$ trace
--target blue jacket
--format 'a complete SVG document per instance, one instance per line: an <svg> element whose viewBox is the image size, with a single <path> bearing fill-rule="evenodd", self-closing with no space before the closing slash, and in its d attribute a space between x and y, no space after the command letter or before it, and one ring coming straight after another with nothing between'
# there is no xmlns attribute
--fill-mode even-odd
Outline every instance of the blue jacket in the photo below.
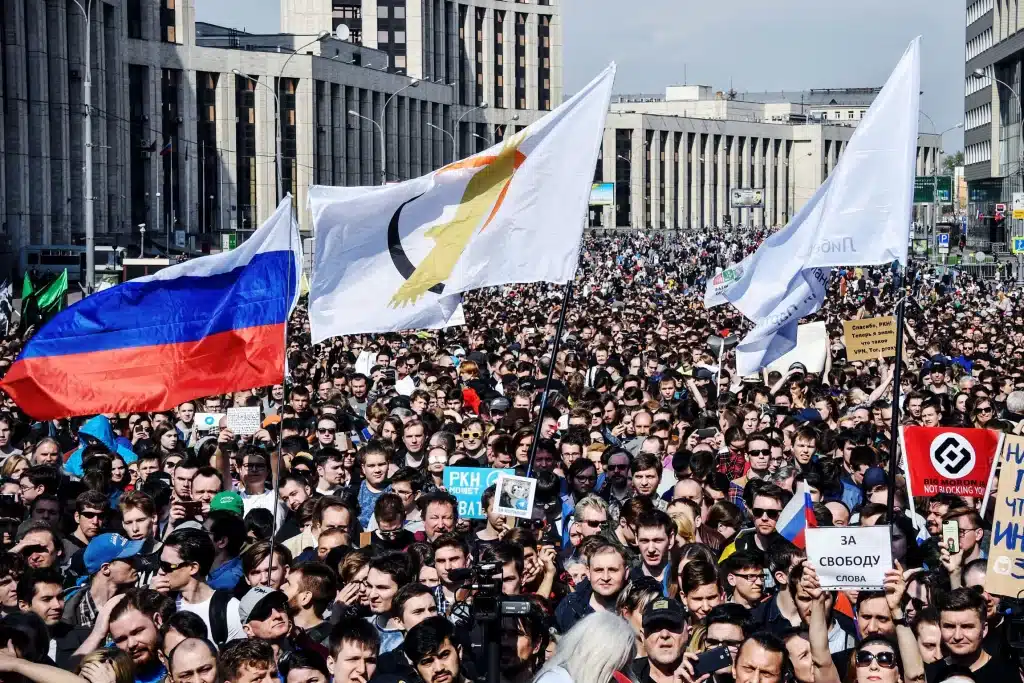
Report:
<svg viewBox="0 0 1024 683"><path fill-rule="evenodd" d="M79 430L79 447L75 450L64 464L64 471L70 475L77 477L82 477L84 473L82 467L82 454L88 445L85 435L93 438L105 447L112 453L117 453L123 457L127 465L136 462L137 456L132 450L117 443L109 419L104 416L99 415L85 422Z"/></svg>
<svg viewBox="0 0 1024 683"><path fill-rule="evenodd" d="M589 580L585 580L576 586L576 590L561 600L555 611L555 622L560 633L566 633L580 620L594 612L589 603L593 590Z"/></svg>

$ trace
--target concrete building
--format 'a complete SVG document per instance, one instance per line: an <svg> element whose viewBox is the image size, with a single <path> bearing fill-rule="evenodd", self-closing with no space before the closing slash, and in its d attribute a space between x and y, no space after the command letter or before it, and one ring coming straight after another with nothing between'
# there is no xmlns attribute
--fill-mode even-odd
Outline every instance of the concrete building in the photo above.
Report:
<svg viewBox="0 0 1024 683"><path fill-rule="evenodd" d="M385 53L387 70L427 81L451 84L454 89L453 115L460 121L455 134L460 151L472 148L476 136L490 139L512 119L529 122L560 104L563 98L561 0L281 0L281 28L285 33L313 35L346 26L352 41Z"/></svg>
<svg viewBox="0 0 1024 683"><path fill-rule="evenodd" d="M969 229L976 237L1007 245L1013 236L1024 234L1024 221L998 221L993 218L996 203L1010 204L1013 193L1022 191L1022 160L1024 156L1019 96L1024 82L1024 7L1019 0L966 0L964 134L965 175L968 185L968 205ZM974 76L979 69L982 77Z"/></svg>
<svg viewBox="0 0 1024 683"><path fill-rule="evenodd" d="M858 92L860 103L844 102L841 109L829 109L832 96L825 102L802 102L799 91L786 96L732 97L703 85L668 87L664 96L619 96L613 100L594 182L615 183L615 206L592 210L591 223L609 227L632 227L678 229L716 225L783 225L803 206L834 169L870 102L866 98L869 88ZM919 175L933 174L939 165L941 139L936 135L920 135L916 168ZM760 190L761 206L735 206L733 190ZM855 118L808 120L816 112L853 111ZM931 221L931 207L921 207L918 219Z"/></svg>

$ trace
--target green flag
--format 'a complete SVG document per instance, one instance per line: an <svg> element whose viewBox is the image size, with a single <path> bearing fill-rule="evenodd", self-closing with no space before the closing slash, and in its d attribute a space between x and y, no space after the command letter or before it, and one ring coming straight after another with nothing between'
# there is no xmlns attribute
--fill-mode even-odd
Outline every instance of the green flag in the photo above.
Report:
<svg viewBox="0 0 1024 683"><path fill-rule="evenodd" d="M23 299L27 298L31 294L33 290L32 279L31 281L30 273L26 272L23 279L23 283L21 297Z"/></svg>
<svg viewBox="0 0 1024 683"><path fill-rule="evenodd" d="M68 286L67 272L66 268L61 275L47 285L30 292L22 301L21 320L22 331L30 325L40 326L64 308Z"/></svg>

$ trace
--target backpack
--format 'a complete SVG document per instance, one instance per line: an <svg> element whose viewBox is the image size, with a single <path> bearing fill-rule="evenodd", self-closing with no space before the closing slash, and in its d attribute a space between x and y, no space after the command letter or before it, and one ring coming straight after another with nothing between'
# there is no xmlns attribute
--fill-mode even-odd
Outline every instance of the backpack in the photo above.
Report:
<svg viewBox="0 0 1024 683"><path fill-rule="evenodd" d="M231 600L234 596L230 591L222 590L216 590L212 596L209 611L211 639L220 649L227 643L229 631L227 612L228 607Z"/></svg>

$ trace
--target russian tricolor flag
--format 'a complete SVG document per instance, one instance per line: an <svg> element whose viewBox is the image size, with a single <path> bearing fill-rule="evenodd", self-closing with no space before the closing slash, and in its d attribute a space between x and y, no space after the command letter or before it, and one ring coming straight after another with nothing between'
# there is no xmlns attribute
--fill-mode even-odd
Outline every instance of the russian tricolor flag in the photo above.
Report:
<svg viewBox="0 0 1024 683"><path fill-rule="evenodd" d="M801 482L798 491L791 499L782 511L776 527L780 534L799 548L805 548L805 528L813 528L817 526L816 520L813 514L813 506L810 494L805 483Z"/></svg>
<svg viewBox="0 0 1024 683"><path fill-rule="evenodd" d="M163 410L190 399L282 382L285 370L285 332L288 316L297 301L302 260L301 243L291 213L291 196L285 198L271 218L237 249L171 266L151 276L134 280L91 295L56 316L32 337L0 385L28 415L40 420L92 414Z"/></svg>

